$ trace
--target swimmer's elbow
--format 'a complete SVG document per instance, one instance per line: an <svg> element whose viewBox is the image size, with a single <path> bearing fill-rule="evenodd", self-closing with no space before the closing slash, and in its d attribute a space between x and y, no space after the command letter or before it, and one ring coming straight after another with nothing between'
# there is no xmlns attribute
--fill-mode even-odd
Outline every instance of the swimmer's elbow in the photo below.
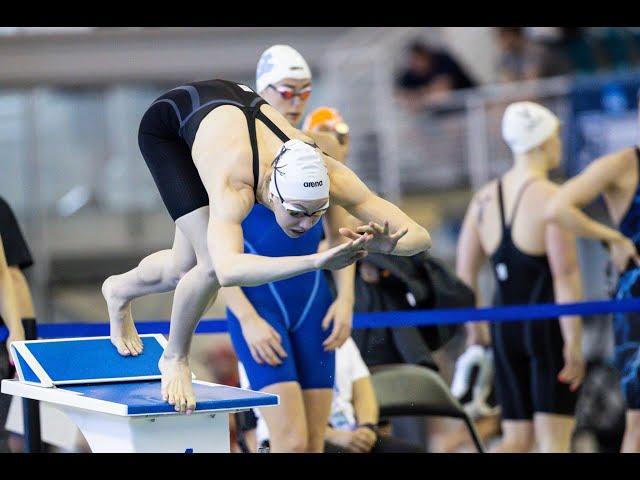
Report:
<svg viewBox="0 0 640 480"><path fill-rule="evenodd" d="M429 233L425 228L421 227L422 231L423 239L423 246L422 251L428 250L431 249L432 245L432 241L431 237Z"/></svg>
<svg viewBox="0 0 640 480"><path fill-rule="evenodd" d="M234 269L231 264L231 262L226 261L224 262L217 262L216 267L216 274L218 282L222 288L240 286L240 280L237 274L234 274Z"/></svg>
<svg viewBox="0 0 640 480"><path fill-rule="evenodd" d="M428 231L424 227L418 226L416 233L418 237L418 241L417 242L418 246L417 250L414 254L420 253L430 249L432 246L432 240L430 235Z"/></svg>
<svg viewBox="0 0 640 480"><path fill-rule="evenodd" d="M407 236L400 241L399 247L396 251L396 254L402 256L412 256L428 250L432 247L432 241L429 232L423 227L419 225L411 226ZM406 238L406 242L402 241Z"/></svg>

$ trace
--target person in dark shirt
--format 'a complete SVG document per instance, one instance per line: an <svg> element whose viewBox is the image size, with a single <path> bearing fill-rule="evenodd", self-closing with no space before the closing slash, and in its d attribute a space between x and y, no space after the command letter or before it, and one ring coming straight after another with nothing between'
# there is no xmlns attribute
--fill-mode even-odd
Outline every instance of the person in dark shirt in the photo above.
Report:
<svg viewBox="0 0 640 480"><path fill-rule="evenodd" d="M420 42L414 42L409 47L408 68L400 74L397 80L397 88L400 99L407 108L418 109L436 104L446 99L453 90L462 89L474 87L476 83L462 67L447 52L434 50Z"/></svg>
<svg viewBox="0 0 640 480"><path fill-rule="evenodd" d="M35 317L32 297L23 270L31 266L33 261L30 251L12 209L4 199L0 196L0 327L6 326L8 333L5 349L0 344L0 379L12 378L15 374L15 368L10 359L8 349L11 342L25 339L25 334L21 319ZM9 452L8 435L4 428L11 400L10 395L0 395L0 452Z"/></svg>

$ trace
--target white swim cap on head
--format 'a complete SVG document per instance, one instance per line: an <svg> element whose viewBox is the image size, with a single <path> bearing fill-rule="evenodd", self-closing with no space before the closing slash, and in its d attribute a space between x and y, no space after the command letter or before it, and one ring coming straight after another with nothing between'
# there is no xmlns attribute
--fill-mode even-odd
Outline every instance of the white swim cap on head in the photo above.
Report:
<svg viewBox="0 0 640 480"><path fill-rule="evenodd" d="M285 78L302 79L311 79L312 77L310 69L302 55L293 48L288 45L273 45L263 52L258 63L256 73L256 91L259 93L266 89L269 84L273 84Z"/></svg>
<svg viewBox="0 0 640 480"><path fill-rule="evenodd" d="M522 154L544 143L554 132L559 127L560 122L557 116L548 109L538 104L531 102L516 102L508 106L505 111L502 121L502 134L505 141L509 146L514 154Z"/></svg>
<svg viewBox="0 0 640 480"><path fill-rule="evenodd" d="M317 200L329 197L330 183L328 172L321 154L318 150L298 139L292 139L283 144L274 161L272 174L269 187L270 192L277 197L284 203L288 200Z"/></svg>

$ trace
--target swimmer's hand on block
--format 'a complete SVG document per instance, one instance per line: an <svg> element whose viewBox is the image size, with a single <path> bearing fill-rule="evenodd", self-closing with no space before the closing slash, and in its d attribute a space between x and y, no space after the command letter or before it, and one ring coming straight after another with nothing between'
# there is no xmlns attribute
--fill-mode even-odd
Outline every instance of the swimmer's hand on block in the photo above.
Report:
<svg viewBox="0 0 640 480"><path fill-rule="evenodd" d="M385 221L383 227L375 222L369 222L369 224L357 227L355 232L348 228L340 228L340 234L352 240L356 240L363 235L369 234L373 237L367 244L367 250L373 253L391 254L402 237L408 233L408 227L399 228L395 233L390 233L389 222Z"/></svg>

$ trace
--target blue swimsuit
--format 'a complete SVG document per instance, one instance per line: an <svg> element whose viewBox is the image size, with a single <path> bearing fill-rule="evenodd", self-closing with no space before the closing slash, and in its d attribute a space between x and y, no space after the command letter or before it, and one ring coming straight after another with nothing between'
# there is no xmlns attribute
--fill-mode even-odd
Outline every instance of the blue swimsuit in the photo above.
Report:
<svg viewBox="0 0 640 480"><path fill-rule="evenodd" d="M630 313L614 313L615 359L616 367L621 371L621 386L629 409L640 409L640 311ZM630 205L621 222L619 228L622 233L633 241L640 252L640 180ZM640 268L634 266L627 269L619 278L615 295L615 299L634 298L640 297ZM636 153L638 161L638 175L640 175L640 149L636 146Z"/></svg>
<svg viewBox="0 0 640 480"><path fill-rule="evenodd" d="M251 388L257 390L272 384L289 381L298 381L302 389L332 388L334 384L335 352L325 352L321 343L330 335L332 328L322 331L321 323L334 299L322 271L318 270L291 278L255 287L242 287L243 292L261 317L277 330L282 339L282 345L288 355L280 366L260 365L253 358L244 337L237 317L227 308L228 327L235 350L246 371ZM289 238L282 230L275 220L273 213L262 205L256 204L242 225L245 239L245 252L272 257L316 254L323 233L321 222L299 238Z"/></svg>

